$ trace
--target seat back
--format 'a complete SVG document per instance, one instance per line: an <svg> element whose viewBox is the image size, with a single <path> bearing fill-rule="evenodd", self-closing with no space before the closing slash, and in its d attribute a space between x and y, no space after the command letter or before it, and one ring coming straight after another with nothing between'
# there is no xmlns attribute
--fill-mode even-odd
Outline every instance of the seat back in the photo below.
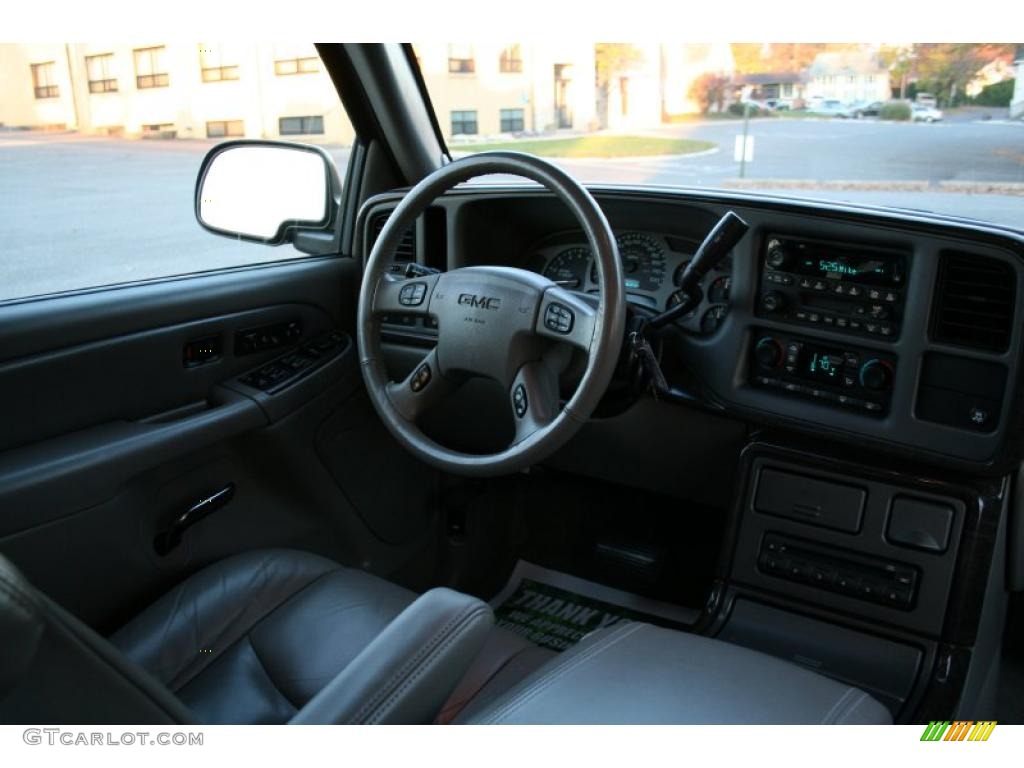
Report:
<svg viewBox="0 0 1024 768"><path fill-rule="evenodd" d="M0 723L172 724L194 722L188 710L145 671L126 658L107 641L34 588L8 559L0 556Z"/></svg>

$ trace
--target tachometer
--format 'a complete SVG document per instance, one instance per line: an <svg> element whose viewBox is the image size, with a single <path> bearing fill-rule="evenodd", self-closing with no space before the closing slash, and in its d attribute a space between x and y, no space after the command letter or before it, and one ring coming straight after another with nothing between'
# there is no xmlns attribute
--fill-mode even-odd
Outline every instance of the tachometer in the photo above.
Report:
<svg viewBox="0 0 1024 768"><path fill-rule="evenodd" d="M543 275L555 282L569 289L579 289L583 287L591 257L591 249L584 247L573 247L562 251L552 258L545 267Z"/></svg>

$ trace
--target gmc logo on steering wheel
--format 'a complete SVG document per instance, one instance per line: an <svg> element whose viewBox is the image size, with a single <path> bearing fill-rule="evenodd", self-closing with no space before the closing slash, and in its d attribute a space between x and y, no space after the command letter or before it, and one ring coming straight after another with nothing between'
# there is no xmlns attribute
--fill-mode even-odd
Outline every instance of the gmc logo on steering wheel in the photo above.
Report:
<svg viewBox="0 0 1024 768"><path fill-rule="evenodd" d="M458 305L464 305L491 310L496 310L500 308L501 302L500 298L464 293L459 295L458 300Z"/></svg>

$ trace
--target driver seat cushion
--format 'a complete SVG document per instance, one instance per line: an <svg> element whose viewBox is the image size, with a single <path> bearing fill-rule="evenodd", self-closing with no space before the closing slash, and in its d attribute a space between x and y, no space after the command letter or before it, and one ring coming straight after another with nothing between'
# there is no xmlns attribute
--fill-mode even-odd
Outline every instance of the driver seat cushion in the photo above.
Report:
<svg viewBox="0 0 1024 768"><path fill-rule="evenodd" d="M457 722L497 724L890 724L891 712L865 692L785 661L723 641L631 621L592 633L495 700L469 703L458 716Z"/></svg>
<svg viewBox="0 0 1024 768"><path fill-rule="evenodd" d="M156 601L109 639L124 654L151 674L186 705L200 723L284 724L346 668L417 596L412 592L364 572L347 568L315 554L293 550L271 549L248 552L222 560L198 572Z"/></svg>

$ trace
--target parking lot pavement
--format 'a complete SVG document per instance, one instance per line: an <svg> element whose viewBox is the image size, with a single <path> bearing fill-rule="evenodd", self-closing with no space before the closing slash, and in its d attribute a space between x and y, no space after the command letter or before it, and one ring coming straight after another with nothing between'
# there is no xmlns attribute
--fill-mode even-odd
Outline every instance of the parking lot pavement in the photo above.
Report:
<svg viewBox="0 0 1024 768"><path fill-rule="evenodd" d="M25 132L0 132L0 225L4 234L0 273L0 300L53 292L290 258L300 255L289 247L273 248L216 237L202 230L194 220L192 205L195 176L203 156L214 141L135 141ZM937 191L940 181L997 181L1009 184L1024 183L1024 125L969 121L932 125L913 125L858 121L776 119L751 122L750 132L755 138L755 160L746 168L748 179L922 181L935 188L924 192L804 190L790 194L942 211L1024 227L1024 197L986 194L955 194ZM713 140L722 147L717 153L692 156L613 160L567 160L559 162L582 181L718 187L739 174L732 157L733 138L741 128L740 122L708 122L659 128L658 134ZM346 148L329 148L343 173L348 156Z"/></svg>

